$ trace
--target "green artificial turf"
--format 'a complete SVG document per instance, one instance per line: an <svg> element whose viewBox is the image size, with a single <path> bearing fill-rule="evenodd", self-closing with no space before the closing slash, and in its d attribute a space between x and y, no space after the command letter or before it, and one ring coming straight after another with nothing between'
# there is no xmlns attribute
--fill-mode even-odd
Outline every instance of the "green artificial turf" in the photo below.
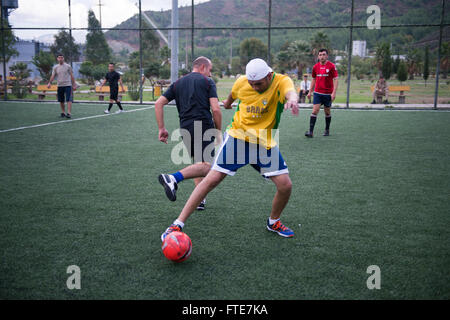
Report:
<svg viewBox="0 0 450 320"><path fill-rule="evenodd" d="M288 165L293 186L291 199L282 216L282 221L296 232L295 238L285 239L267 231L265 227L275 189L272 183L264 180L250 167L243 168L233 177L228 177L207 196L207 210L193 213L183 230L192 238L193 248L191 257L183 263L175 264L165 259L161 251L160 235L177 216L193 189L191 180L180 183L176 202L169 202L157 180L158 173L177 171L184 166L171 163L171 150L179 142L159 143L153 109L74 121L60 120L58 104L1 103L0 107L0 130L53 122L66 122L39 127L0 133L0 249L0 299L450 299L449 249L450 113L435 111L333 111L330 137L321 136L324 126L323 112L318 118L315 138L307 139L303 135L308 127L310 110L301 110L298 119L284 112L280 127L280 149ZM103 114L104 105L74 104L73 119ZM81 290L68 290L66 268L75 264L81 268ZM381 270L381 290L369 290L366 285L369 265L378 265ZM166 126L170 132L177 128L178 116L175 108L165 108ZM230 121L234 111L224 110L224 125ZM127 110L144 107L126 105Z"/></svg>

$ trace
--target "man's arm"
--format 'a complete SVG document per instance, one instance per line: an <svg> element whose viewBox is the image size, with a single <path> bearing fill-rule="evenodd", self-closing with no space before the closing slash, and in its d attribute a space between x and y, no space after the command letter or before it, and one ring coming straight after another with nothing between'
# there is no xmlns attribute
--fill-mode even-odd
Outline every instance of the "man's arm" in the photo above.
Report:
<svg viewBox="0 0 450 320"><path fill-rule="evenodd" d="M298 103L298 96L295 91L296 90L291 90L287 92L285 98L286 98L285 109L291 109L293 115L297 116L299 112Z"/></svg>
<svg viewBox="0 0 450 320"><path fill-rule="evenodd" d="M106 79L105 77L104 80L103 78L100 86L101 89L103 87L107 80Z"/></svg>
<svg viewBox="0 0 450 320"><path fill-rule="evenodd" d="M123 84L121 76L119 79L119 82L121 86L123 92L125 92L125 90Z"/></svg>
<svg viewBox="0 0 450 320"><path fill-rule="evenodd" d="M77 89L77 85L72 71L70 73L72 83L72 87L74 91Z"/></svg>
<svg viewBox="0 0 450 320"><path fill-rule="evenodd" d="M233 99L232 94L233 93L230 93L226 100L222 101L223 104L225 109L231 109L232 107L232 103L233 103L235 99Z"/></svg>
<svg viewBox="0 0 450 320"><path fill-rule="evenodd" d="M222 130L222 114L219 103L218 98L210 98L210 104L212 112L215 128L220 131Z"/></svg>
<svg viewBox="0 0 450 320"><path fill-rule="evenodd" d="M338 88L338 78L334 78L333 81L333 87L334 85L333 91L331 95L332 102L333 101L334 101L336 97L336 93Z"/></svg>
<svg viewBox="0 0 450 320"><path fill-rule="evenodd" d="M169 102L167 98L161 95L155 103L155 114L158 127L159 131L158 135L159 141L163 142L167 144L168 136L169 136L168 132L165 128L164 123L164 114L163 107Z"/></svg>
<svg viewBox="0 0 450 320"><path fill-rule="evenodd" d="M313 91L314 91L316 79L314 77L311 81L310 88L308 95L308 98L310 98Z"/></svg>
<svg viewBox="0 0 450 320"><path fill-rule="evenodd" d="M52 74L49 80L47 87L50 88L51 84L55 77L55 73L53 69Z"/></svg>

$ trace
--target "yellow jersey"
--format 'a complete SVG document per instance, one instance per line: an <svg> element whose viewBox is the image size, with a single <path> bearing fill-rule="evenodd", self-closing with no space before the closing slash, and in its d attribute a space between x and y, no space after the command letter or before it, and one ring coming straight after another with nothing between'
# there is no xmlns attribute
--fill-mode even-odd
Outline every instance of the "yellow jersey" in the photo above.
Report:
<svg viewBox="0 0 450 320"><path fill-rule="evenodd" d="M235 81L231 93L234 100L238 99L238 106L231 123L227 128L227 133L232 137L253 143L258 143L269 149L277 145L272 136L272 130L278 129L279 124L286 100L286 94L290 91L295 91L293 82L289 77L284 75L273 73L272 81L268 89L262 93L257 92L249 84L246 76L242 76Z"/></svg>

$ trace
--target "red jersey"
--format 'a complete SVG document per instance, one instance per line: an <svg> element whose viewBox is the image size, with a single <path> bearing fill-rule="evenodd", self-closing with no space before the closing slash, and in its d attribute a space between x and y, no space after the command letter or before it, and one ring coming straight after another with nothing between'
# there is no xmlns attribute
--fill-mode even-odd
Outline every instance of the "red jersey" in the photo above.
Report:
<svg viewBox="0 0 450 320"><path fill-rule="evenodd" d="M314 65L312 72L312 78L316 79L315 85L314 92L322 94L332 94L334 87L333 83L333 79L338 78L338 73L336 68L334 64L328 61L323 65L319 62Z"/></svg>

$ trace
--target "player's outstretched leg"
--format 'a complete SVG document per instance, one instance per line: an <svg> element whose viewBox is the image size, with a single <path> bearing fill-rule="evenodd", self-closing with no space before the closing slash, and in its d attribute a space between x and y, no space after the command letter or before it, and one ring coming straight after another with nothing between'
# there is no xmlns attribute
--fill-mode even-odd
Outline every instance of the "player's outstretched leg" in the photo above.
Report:
<svg viewBox="0 0 450 320"><path fill-rule="evenodd" d="M176 192L178 189L178 183L186 179L190 179L202 177L205 177L208 173L211 167L209 163L205 162L200 162L189 166L175 173L171 174L159 174L158 179L159 183L165 188L166 195L170 201L176 201Z"/></svg>
<svg viewBox="0 0 450 320"><path fill-rule="evenodd" d="M199 204L206 196L212 190L225 178L226 174L215 170L211 170L203 180L194 190L185 205L178 218L174 222L171 226L169 226L161 236L161 240L164 241L165 237L169 234L174 231L181 231L184 227L185 222L192 213L197 208Z"/></svg>
<svg viewBox="0 0 450 320"><path fill-rule="evenodd" d="M282 212L289 200L292 188L292 183L290 179L288 174L283 174L281 175L271 177L271 179L275 184L277 188L277 191L273 200L272 206L272 210L269 218L267 221L267 229L272 232L274 232L283 237L293 237L295 232L281 223L280 218Z"/></svg>

